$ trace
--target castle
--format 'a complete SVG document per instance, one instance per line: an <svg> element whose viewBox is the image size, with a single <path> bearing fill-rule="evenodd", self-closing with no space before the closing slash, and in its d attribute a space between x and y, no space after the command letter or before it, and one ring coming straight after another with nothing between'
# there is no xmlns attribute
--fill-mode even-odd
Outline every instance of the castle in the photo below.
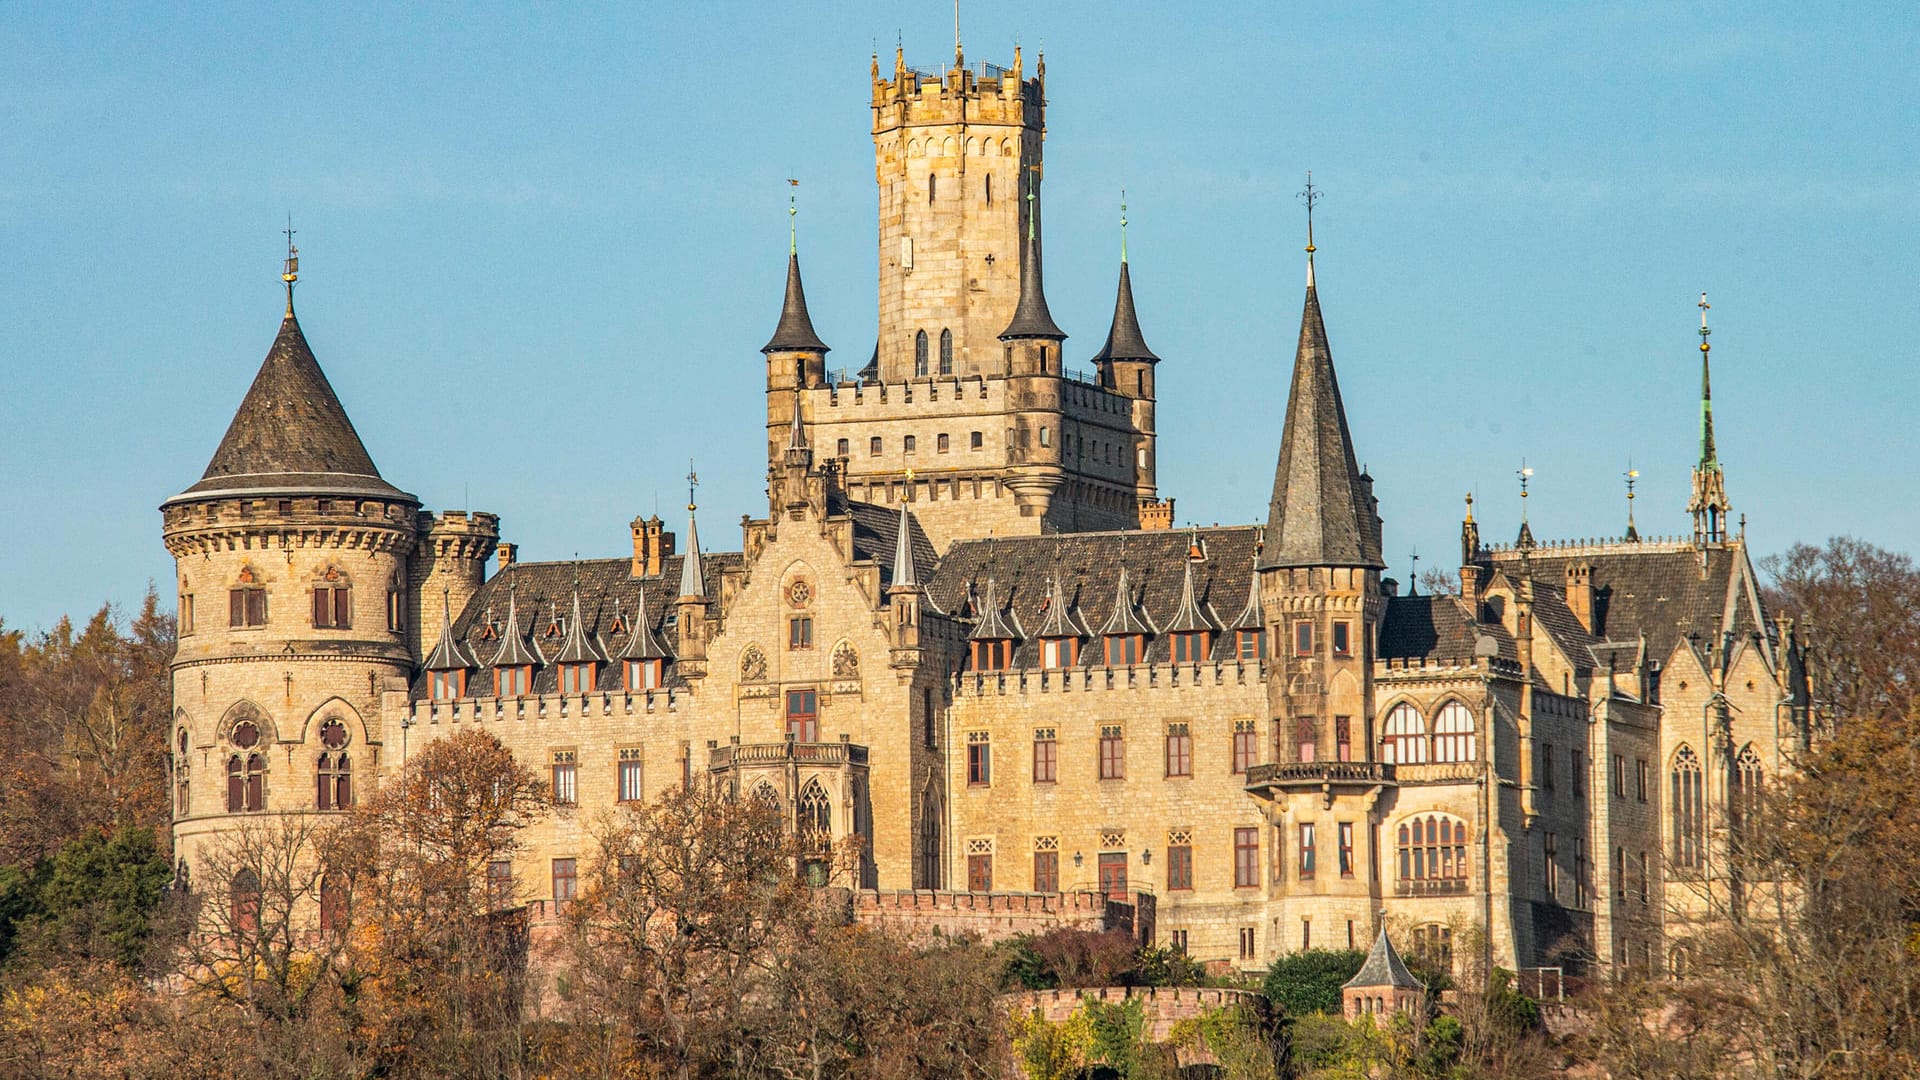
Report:
<svg viewBox="0 0 1920 1080"><path fill-rule="evenodd" d="M861 838L857 881L869 910L1078 912L1087 896L1152 906L1157 939L1199 958L1252 968L1301 947L1366 947L1385 912L1427 948L1447 950L1455 927L1484 927L1485 959L1515 968L1582 961L1655 968L1670 962L1669 912L1733 884L1720 866L1745 801L1806 737L1806 683L1793 628L1767 616L1704 413L1688 536L1571 542L1485 543L1467 504L1456 594L1421 594L1383 577L1382 526L1370 478L1357 467L1308 248L1302 317L1271 497L1261 524L1179 530L1156 485L1157 357L1142 333L1123 250L1112 326L1080 376L1045 302L1040 205L1046 67L967 65L957 52L943 73L873 65L871 103L879 196L879 327L871 360L854 375L829 372L791 249L782 311L764 348L769 506L729 552L702 548L691 503L683 539L654 515L633 520L630 554L562 563L521 563L491 513L429 511L378 473L293 314L294 259L279 333L202 478L161 506L179 594L173 761L176 849L189 869L223 833L256 814L333 814L350 807L428 741L480 725L549 777L562 811L534 827L521 857L493 872L500 893L537 906L572 896L597 811L709 776L788 808L796 827L824 839ZM1710 402L1703 300L1703 406Z"/></svg>

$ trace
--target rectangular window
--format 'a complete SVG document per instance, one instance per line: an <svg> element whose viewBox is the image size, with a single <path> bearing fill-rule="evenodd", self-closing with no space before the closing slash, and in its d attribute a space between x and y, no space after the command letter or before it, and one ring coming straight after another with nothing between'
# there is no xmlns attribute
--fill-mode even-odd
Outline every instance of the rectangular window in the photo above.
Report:
<svg viewBox="0 0 1920 1080"><path fill-rule="evenodd" d="M1188 723L1181 722L1168 725L1166 739L1166 758L1165 765L1167 777L1188 777L1192 775L1192 741Z"/></svg>
<svg viewBox="0 0 1920 1080"><path fill-rule="evenodd" d="M974 431L970 433L970 449L975 450L981 450L983 447L983 433L979 431Z"/></svg>
<svg viewBox="0 0 1920 1080"><path fill-rule="evenodd" d="M1552 743L1543 743L1541 754L1541 786L1546 792L1555 790L1554 747Z"/></svg>
<svg viewBox="0 0 1920 1080"><path fill-rule="evenodd" d="M1204 632L1184 632L1173 635L1173 650L1175 663L1199 663L1208 659L1210 654L1208 635Z"/></svg>
<svg viewBox="0 0 1920 1080"><path fill-rule="evenodd" d="M911 455L916 453L916 437L913 435L905 435L903 441L903 449L905 454Z"/></svg>
<svg viewBox="0 0 1920 1080"><path fill-rule="evenodd" d="M789 619L789 650L807 650L813 648L813 620L808 616L796 616Z"/></svg>
<svg viewBox="0 0 1920 1080"><path fill-rule="evenodd" d="M1336 761L1347 762L1354 760L1352 754L1351 718L1346 716L1335 716Z"/></svg>
<svg viewBox="0 0 1920 1080"><path fill-rule="evenodd" d="M1331 626L1332 638L1332 651L1335 656L1344 657L1351 655L1351 623L1344 621L1335 621Z"/></svg>
<svg viewBox="0 0 1920 1080"><path fill-rule="evenodd" d="M1193 869L1191 844L1171 844L1167 850L1167 888L1171 891L1191 890L1193 886Z"/></svg>
<svg viewBox="0 0 1920 1080"><path fill-rule="evenodd" d="M1613 890L1615 898L1622 901L1626 900L1626 854L1623 848L1616 847L1613 870L1614 881Z"/></svg>
<svg viewBox="0 0 1920 1080"><path fill-rule="evenodd" d="M1141 658L1143 638L1138 635L1114 635L1105 637L1105 664L1109 667L1129 666L1138 663Z"/></svg>
<svg viewBox="0 0 1920 1080"><path fill-rule="evenodd" d="M430 681L431 699L435 701L451 701L463 696L466 672L461 670L430 672Z"/></svg>
<svg viewBox="0 0 1920 1080"><path fill-rule="evenodd" d="M1237 658L1243 661L1251 661L1261 659L1264 654L1264 630L1252 629L1237 630Z"/></svg>
<svg viewBox="0 0 1920 1080"><path fill-rule="evenodd" d="M512 906L514 897L514 883L511 860L493 860L488 864L487 875L487 890L490 907L494 910L500 910Z"/></svg>
<svg viewBox="0 0 1920 1080"><path fill-rule="evenodd" d="M1650 885L1650 865L1647 853L1643 851L1639 853L1640 876L1639 895L1640 903L1644 906L1649 903Z"/></svg>
<svg viewBox="0 0 1920 1080"><path fill-rule="evenodd" d="M992 854L972 854L967 856L968 890L972 892L992 892Z"/></svg>
<svg viewBox="0 0 1920 1080"><path fill-rule="evenodd" d="M972 642L973 666L976 670L989 671L1005 670L1010 666L1011 642L1003 639L981 639Z"/></svg>
<svg viewBox="0 0 1920 1080"><path fill-rule="evenodd" d="M1057 779L1057 751L1056 730L1052 728L1035 729L1033 744L1033 761L1032 778L1035 783L1054 783Z"/></svg>
<svg viewBox="0 0 1920 1080"><path fill-rule="evenodd" d="M936 447L937 453L948 453L950 450L950 440L949 435L945 433L937 434L936 441Z"/></svg>
<svg viewBox="0 0 1920 1080"><path fill-rule="evenodd" d="M1060 669L1073 666L1077 662L1078 640L1073 638L1050 638L1043 640L1042 649L1043 667L1050 669Z"/></svg>
<svg viewBox="0 0 1920 1080"><path fill-rule="evenodd" d="M1636 759L1636 783L1637 801L1643 803L1648 802L1649 772L1649 766L1646 759Z"/></svg>
<svg viewBox="0 0 1920 1080"><path fill-rule="evenodd" d="M590 663L560 664L560 694L583 694L592 690L594 685L594 664Z"/></svg>
<svg viewBox="0 0 1920 1080"><path fill-rule="evenodd" d="M552 895L557 907L573 900L577 892L577 861L572 858L557 858L552 860Z"/></svg>
<svg viewBox="0 0 1920 1080"><path fill-rule="evenodd" d="M1098 857L1098 878L1100 891L1109 898L1123 900L1128 896L1128 876L1127 872L1128 856L1126 852L1101 852Z"/></svg>
<svg viewBox="0 0 1920 1080"><path fill-rule="evenodd" d="M1125 774L1124 761L1124 741L1121 727L1117 725L1106 725L1101 727L1098 750L1099 778L1103 780L1124 779Z"/></svg>
<svg viewBox="0 0 1920 1080"><path fill-rule="evenodd" d="M1555 833L1547 831L1544 835L1544 882L1547 896L1557 901L1559 893L1559 874L1557 862L1557 838Z"/></svg>
<svg viewBox="0 0 1920 1080"><path fill-rule="evenodd" d="M351 628L350 590L344 586L318 586L313 589L313 624L315 628Z"/></svg>
<svg viewBox="0 0 1920 1080"><path fill-rule="evenodd" d="M1252 826L1233 829L1234 861L1234 887L1239 888L1257 887L1258 883L1258 830Z"/></svg>
<svg viewBox="0 0 1920 1080"><path fill-rule="evenodd" d="M405 628L405 607L404 596L398 589L387 591L387 627L390 632L397 633L403 632Z"/></svg>
<svg viewBox="0 0 1920 1080"><path fill-rule="evenodd" d="M1612 758L1612 794L1617 797L1625 797L1625 761L1623 755L1615 754Z"/></svg>
<svg viewBox="0 0 1920 1080"><path fill-rule="evenodd" d="M1301 718L1296 723L1295 739L1296 759L1303 763L1310 763L1317 760L1317 740L1316 723L1313 718Z"/></svg>
<svg viewBox="0 0 1920 1080"><path fill-rule="evenodd" d="M1170 931L1170 947L1176 952L1185 955L1188 950L1188 930L1181 929Z"/></svg>
<svg viewBox="0 0 1920 1080"><path fill-rule="evenodd" d="M1236 720L1233 725L1231 762L1233 774L1244 774L1251 765L1257 763L1257 734L1254 720Z"/></svg>
<svg viewBox="0 0 1920 1080"><path fill-rule="evenodd" d="M937 713L935 708L933 691L929 689L922 689L923 744L928 748L934 748L937 744Z"/></svg>
<svg viewBox="0 0 1920 1080"><path fill-rule="evenodd" d="M1240 960L1252 960L1255 956L1255 931L1253 927L1241 927L1238 932L1239 956Z"/></svg>
<svg viewBox="0 0 1920 1080"><path fill-rule="evenodd" d="M1311 921L1308 917L1301 920L1301 938L1303 950L1311 949L1312 945L1311 926Z"/></svg>
<svg viewBox="0 0 1920 1080"><path fill-rule="evenodd" d="M263 626L267 624L267 602L266 591L262 588L247 587L230 590L230 625L236 627Z"/></svg>
<svg viewBox="0 0 1920 1080"><path fill-rule="evenodd" d="M1059 873L1058 862L1059 854L1057 850L1035 851L1033 858L1033 891L1043 893L1054 893L1059 891Z"/></svg>
<svg viewBox="0 0 1920 1080"><path fill-rule="evenodd" d="M988 786L991 782L991 759L990 736L987 731L968 731L967 736L967 781L970 786Z"/></svg>
<svg viewBox="0 0 1920 1080"><path fill-rule="evenodd" d="M870 439L870 444L869 451L871 457L879 457L882 453L883 441L881 437L875 436Z"/></svg>
<svg viewBox="0 0 1920 1080"><path fill-rule="evenodd" d="M1294 625L1294 656L1307 657L1313 655L1313 626L1311 622L1305 621L1297 621Z"/></svg>
<svg viewBox="0 0 1920 1080"><path fill-rule="evenodd" d="M1584 756L1581 750L1572 750L1570 754L1570 780L1573 785L1572 792L1574 799L1579 800L1583 798L1585 786Z"/></svg>
<svg viewBox="0 0 1920 1080"><path fill-rule="evenodd" d="M845 438L837 439L836 450L836 456L843 459L850 456L850 447L849 440Z"/></svg>
<svg viewBox="0 0 1920 1080"><path fill-rule="evenodd" d="M573 805L577 803L577 760L575 751L558 751L553 755L552 774L552 787L553 803L560 805Z"/></svg>
<svg viewBox="0 0 1920 1080"><path fill-rule="evenodd" d="M625 686L628 691L657 689L662 685L663 671L663 660L626 660Z"/></svg>
<svg viewBox="0 0 1920 1080"><path fill-rule="evenodd" d="M180 634L192 634L194 629L194 595L189 593L182 593L179 597L178 618L179 630Z"/></svg>
<svg viewBox="0 0 1920 1080"><path fill-rule="evenodd" d="M1576 848L1574 878L1575 898L1574 907L1582 909L1588 908L1590 902L1589 890L1590 888L1586 841L1584 837L1576 837Z"/></svg>
<svg viewBox="0 0 1920 1080"><path fill-rule="evenodd" d="M617 771L617 781L618 799L623 802L640 802L644 800L642 750L638 748L624 748L619 751Z"/></svg>
<svg viewBox="0 0 1920 1080"><path fill-rule="evenodd" d="M1354 856L1354 824L1350 822L1338 822L1339 871L1342 878L1351 878L1355 875Z"/></svg>
<svg viewBox="0 0 1920 1080"><path fill-rule="evenodd" d="M512 697L525 696L529 691L531 668L527 666L509 666L495 669L495 697Z"/></svg>
<svg viewBox="0 0 1920 1080"><path fill-rule="evenodd" d="M1299 879L1310 880L1315 877L1315 823L1301 823L1299 827Z"/></svg>
<svg viewBox="0 0 1920 1080"><path fill-rule="evenodd" d="M815 743L819 741L817 691L810 689L788 691L786 695L786 734L796 743Z"/></svg>

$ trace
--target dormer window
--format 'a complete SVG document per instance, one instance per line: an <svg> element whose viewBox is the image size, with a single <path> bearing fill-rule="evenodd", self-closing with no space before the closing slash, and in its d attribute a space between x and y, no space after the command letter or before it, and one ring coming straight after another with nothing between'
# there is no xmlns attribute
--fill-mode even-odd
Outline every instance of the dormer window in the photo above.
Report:
<svg viewBox="0 0 1920 1080"><path fill-rule="evenodd" d="M1237 658L1244 661L1261 659L1264 655L1264 630L1256 629L1242 629L1237 632L1236 652Z"/></svg>
<svg viewBox="0 0 1920 1080"><path fill-rule="evenodd" d="M664 662L657 659L645 659L625 661L625 688L630 691L658 689L662 684Z"/></svg>
<svg viewBox="0 0 1920 1080"><path fill-rule="evenodd" d="M432 701L452 701L464 696L467 671L458 669L457 670L435 671L429 673L430 695Z"/></svg>
<svg viewBox="0 0 1920 1080"><path fill-rule="evenodd" d="M1078 663L1079 639L1070 637L1043 638L1042 647L1042 667L1050 669L1059 669L1071 667Z"/></svg>
<svg viewBox="0 0 1920 1080"><path fill-rule="evenodd" d="M560 689L561 694L585 694L595 687L595 664L590 662L561 664L559 669Z"/></svg>
<svg viewBox="0 0 1920 1080"><path fill-rule="evenodd" d="M531 665L512 665L495 669L495 697L525 697L530 691L532 669Z"/></svg>
<svg viewBox="0 0 1920 1080"><path fill-rule="evenodd" d="M1209 658L1211 649L1211 635L1204 631L1175 633L1171 638L1175 663L1199 663Z"/></svg>
<svg viewBox="0 0 1920 1080"><path fill-rule="evenodd" d="M1125 635L1109 635L1105 637L1105 662L1108 667L1130 666L1141 662L1144 652L1145 640L1144 635L1129 634Z"/></svg>
<svg viewBox="0 0 1920 1080"><path fill-rule="evenodd" d="M997 671L1009 669L1011 663L1012 641L1005 639L981 639L971 642L972 665L975 670L988 671Z"/></svg>

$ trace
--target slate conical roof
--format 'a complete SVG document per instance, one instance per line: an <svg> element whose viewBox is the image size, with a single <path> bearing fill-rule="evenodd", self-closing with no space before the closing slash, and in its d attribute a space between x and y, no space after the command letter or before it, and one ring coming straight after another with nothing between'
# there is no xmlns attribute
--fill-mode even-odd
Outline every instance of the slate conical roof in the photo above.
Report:
<svg viewBox="0 0 1920 1080"><path fill-rule="evenodd" d="M1057 574L1051 578L1045 619L1037 635L1042 638L1086 638L1091 636L1084 623L1073 610L1066 596L1063 578Z"/></svg>
<svg viewBox="0 0 1920 1080"><path fill-rule="evenodd" d="M1041 339L1064 340L1067 336L1052 319L1044 293L1041 253L1037 223L1038 201L1031 200L1028 227L1022 254L1020 292L1015 312L1007 327L999 336L1002 340L1023 339Z"/></svg>
<svg viewBox="0 0 1920 1080"><path fill-rule="evenodd" d="M888 591L918 592L923 591L918 579L912 551L910 519L907 502L903 499L900 506L892 568L892 579Z"/></svg>
<svg viewBox="0 0 1920 1080"><path fill-rule="evenodd" d="M796 253L790 253L784 303L780 319L772 337L762 350L763 354L779 351L815 351L823 354L831 350L819 338L813 327L807 307Z"/></svg>
<svg viewBox="0 0 1920 1080"><path fill-rule="evenodd" d="M429 671L444 671L466 669L475 666L460 646L453 633L454 621L451 616L449 598L443 589L443 626L441 635L435 647L424 661L423 668Z"/></svg>
<svg viewBox="0 0 1920 1080"><path fill-rule="evenodd" d="M1335 566L1385 569L1373 526L1370 493L1358 469L1312 274L1311 262L1281 448L1273 488L1261 567Z"/></svg>
<svg viewBox="0 0 1920 1080"><path fill-rule="evenodd" d="M572 595L572 615L562 647L554 659L555 663L571 663L604 662L605 658L604 652L595 638L587 633L582 616L577 584Z"/></svg>
<svg viewBox="0 0 1920 1080"><path fill-rule="evenodd" d="M1194 558L1185 559L1180 605L1173 619L1166 629L1169 633L1212 631L1217 629L1217 619L1207 606L1198 601L1194 580Z"/></svg>
<svg viewBox="0 0 1920 1080"><path fill-rule="evenodd" d="M1143 635L1156 633L1155 629L1140 618L1135 606L1126 566L1123 564L1120 569L1112 612L1100 631L1103 636Z"/></svg>
<svg viewBox="0 0 1920 1080"><path fill-rule="evenodd" d="M1425 989L1424 985L1411 974L1392 945L1383 927L1362 967L1356 975L1344 984L1343 988L1391 987L1398 989Z"/></svg>
<svg viewBox="0 0 1920 1080"><path fill-rule="evenodd" d="M1115 311L1108 335L1100 351L1092 358L1096 361L1107 360L1136 360L1156 363L1160 360L1145 343L1138 322L1130 281L1129 263L1122 259Z"/></svg>
<svg viewBox="0 0 1920 1080"><path fill-rule="evenodd" d="M680 599L695 598L706 600L706 590L701 552L697 532L697 521L694 515L695 507L689 504L688 549L682 561L678 595Z"/></svg>
<svg viewBox="0 0 1920 1080"><path fill-rule="evenodd" d="M532 666L544 664L545 659L536 648L530 649L520 628L517 618L517 605L516 590L509 584L509 611L506 626L501 632L501 646L491 662L492 667Z"/></svg>
<svg viewBox="0 0 1920 1080"><path fill-rule="evenodd" d="M668 659L668 654L652 633L651 620L646 607L646 592L644 588L639 591L632 622L631 632L619 658L625 660Z"/></svg>
<svg viewBox="0 0 1920 1080"><path fill-rule="evenodd" d="M1261 630L1265 628L1265 620L1261 592L1261 580L1256 559L1256 563L1250 575L1249 595L1246 606L1232 624L1235 630Z"/></svg>
<svg viewBox="0 0 1920 1080"><path fill-rule="evenodd" d="M276 338L200 481L168 502L238 493L361 495L418 502L383 480L314 356L290 307Z"/></svg>

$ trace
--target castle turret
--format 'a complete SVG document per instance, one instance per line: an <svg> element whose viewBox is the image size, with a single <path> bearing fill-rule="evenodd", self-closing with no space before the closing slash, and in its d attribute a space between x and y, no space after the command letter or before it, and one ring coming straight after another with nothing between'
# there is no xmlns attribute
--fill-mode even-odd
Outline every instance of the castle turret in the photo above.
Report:
<svg viewBox="0 0 1920 1080"><path fill-rule="evenodd" d="M797 234L791 226L798 208L790 201L790 240L786 284L781 314L773 335L761 350L766 362L767 390L768 462L776 465L780 459L780 449L799 399L798 390L822 387L825 380L825 356L830 350L815 332L807 306L797 254Z"/></svg>
<svg viewBox="0 0 1920 1080"><path fill-rule="evenodd" d="M1061 344L1066 337L1051 317L1045 296L1038 222L1037 172L1029 177L1027 232L1022 251L1019 303L1001 335L1009 398L1016 411L1009 412L1010 442L1007 450L1008 474L1006 483L1016 497L1022 517L1044 517L1065 476L1061 452L1062 384Z"/></svg>
<svg viewBox="0 0 1920 1080"><path fill-rule="evenodd" d="M1694 541L1699 546L1726 542L1730 503L1725 490L1724 477L1717 455L1713 426L1710 369L1710 347L1706 294L1702 292L1698 307L1702 310L1699 333L1702 370L1700 435L1700 454L1692 474L1692 493L1687 507L1693 521Z"/></svg>
<svg viewBox="0 0 1920 1080"><path fill-rule="evenodd" d="M684 678L697 681L705 676L707 649L710 633L708 622L708 598L702 556L697 533L696 508L690 493L687 549L682 561L677 597L675 601L677 630L676 669Z"/></svg>
<svg viewBox="0 0 1920 1080"><path fill-rule="evenodd" d="M416 550L419 501L382 478L310 348L291 305L298 253L290 246L286 270L287 308L278 334L200 481L162 504L164 540L176 560L180 637L173 667L175 729L168 741L177 758L175 837L182 858L196 865L205 844L257 813L331 812L352 801L352 773L370 777L379 759L381 690L406 687L413 670L420 618L410 631L405 616L414 611L409 561ZM467 546L491 547L487 538L475 538Z"/></svg>

